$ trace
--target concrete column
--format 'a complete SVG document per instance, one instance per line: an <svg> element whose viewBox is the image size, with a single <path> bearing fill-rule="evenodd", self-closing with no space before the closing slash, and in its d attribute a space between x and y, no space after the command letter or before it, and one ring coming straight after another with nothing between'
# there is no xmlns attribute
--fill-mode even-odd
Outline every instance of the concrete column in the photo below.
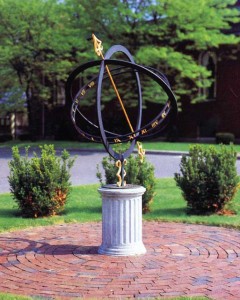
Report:
<svg viewBox="0 0 240 300"><path fill-rule="evenodd" d="M142 196L146 189L140 186L133 186L121 188L116 187L116 185L108 185L98 189L102 196L102 243L98 251L101 254L113 255L118 256L123 256L144 254L146 251L145 247L142 241Z"/></svg>

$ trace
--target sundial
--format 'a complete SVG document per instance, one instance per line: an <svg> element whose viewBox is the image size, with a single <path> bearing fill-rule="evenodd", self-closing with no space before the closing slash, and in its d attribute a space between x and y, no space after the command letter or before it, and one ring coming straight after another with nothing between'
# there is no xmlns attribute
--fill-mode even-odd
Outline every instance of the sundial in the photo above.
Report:
<svg viewBox="0 0 240 300"><path fill-rule="evenodd" d="M117 175L119 179L117 186L125 186L124 178L125 174L124 167L126 160L133 151L136 144L140 156L143 156L145 152L142 147L141 141L158 135L170 125L176 119L177 111L177 104L176 99L172 91L168 80L164 74L156 69L135 63L134 59L126 47L119 45L114 45L108 49L104 56L102 42L93 33L91 38L93 42L95 52L100 59L87 62L79 66L72 72L68 78L66 88L66 95L68 100L72 101L71 114L71 118L76 129L81 136L95 143L102 143L107 151L116 161L116 165L119 169ZM149 81L154 82L164 94L166 100L155 113L154 117L145 123L143 121L143 91L144 81L142 81L141 76ZM103 116L103 107L105 100L111 94L116 99L120 112L116 114L116 118L122 117L121 121L128 127L128 131L120 132L111 128L111 124L106 127L106 116ZM136 112L133 117L129 115L126 106L126 101L129 96L126 96L122 85L128 82L130 84L136 101ZM86 99L93 102L96 113L95 121L85 114L83 103L86 105ZM127 150L118 152L113 146L120 143L128 143ZM130 73L130 77L125 76ZM107 85L107 92L105 89Z"/></svg>

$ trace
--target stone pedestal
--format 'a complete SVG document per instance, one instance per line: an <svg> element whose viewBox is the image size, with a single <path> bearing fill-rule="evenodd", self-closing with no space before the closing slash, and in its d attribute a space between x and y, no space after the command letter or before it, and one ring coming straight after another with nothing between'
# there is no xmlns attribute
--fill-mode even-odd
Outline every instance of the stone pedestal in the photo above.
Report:
<svg viewBox="0 0 240 300"><path fill-rule="evenodd" d="M98 189L102 196L102 243L98 251L98 253L102 254L120 256L137 255L144 254L146 251L145 247L142 241L142 196L146 189L140 186L130 186L119 188L115 185L108 185Z"/></svg>

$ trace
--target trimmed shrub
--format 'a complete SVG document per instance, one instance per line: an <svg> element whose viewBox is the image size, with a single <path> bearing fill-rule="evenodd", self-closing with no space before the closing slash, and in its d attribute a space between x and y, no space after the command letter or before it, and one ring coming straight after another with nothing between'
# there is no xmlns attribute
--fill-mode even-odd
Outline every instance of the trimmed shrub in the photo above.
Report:
<svg viewBox="0 0 240 300"><path fill-rule="evenodd" d="M126 173L127 173L125 179L128 184L134 184L144 186L146 190L142 197L142 208L144 214L150 211L150 205L153 200L155 193L155 189L156 183L154 173L154 166L144 158L143 162L141 162L139 157L131 154L127 160L127 163L125 167ZM115 161L112 157L108 156L103 158L102 163L103 168L105 173L105 182L103 182L102 175L99 170L99 166L97 166L97 175L102 185L109 184L114 184L117 182L117 178L116 173L117 173L117 169L115 165Z"/></svg>
<svg viewBox="0 0 240 300"><path fill-rule="evenodd" d="M232 200L237 190L238 183L238 179L236 167L236 154L231 146L231 148L224 146L217 150L214 146L206 147L199 145L190 146L189 157L183 156L181 160L180 169L181 174L177 173L175 175L175 180L178 186L182 189L183 197L187 202L187 206L190 213L203 214L209 214L221 211L224 208L225 204Z"/></svg>
<svg viewBox="0 0 240 300"><path fill-rule="evenodd" d="M216 136L216 143L219 144L229 144L234 143L235 139L235 138L234 134L230 133L226 133L222 132L224 133L217 133Z"/></svg>
<svg viewBox="0 0 240 300"><path fill-rule="evenodd" d="M9 178L10 189L14 199L17 203L22 216L29 217L34 217L51 216L57 214L63 209L66 202L70 187L70 170L73 165L74 161L66 150L62 151L61 157L57 157L53 145L40 146L41 153L39 158L35 152L33 156L30 160L28 153L29 148L25 147L25 156L23 157L19 155L19 150L16 146L12 148L12 153L13 159L9 162L10 172Z"/></svg>

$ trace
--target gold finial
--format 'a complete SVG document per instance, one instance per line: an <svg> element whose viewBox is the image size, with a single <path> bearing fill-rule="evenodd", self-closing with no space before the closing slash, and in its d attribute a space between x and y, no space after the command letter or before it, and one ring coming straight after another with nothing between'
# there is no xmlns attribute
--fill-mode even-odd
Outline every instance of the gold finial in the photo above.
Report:
<svg viewBox="0 0 240 300"><path fill-rule="evenodd" d="M95 52L99 57L100 55L103 60L104 58L102 52L103 50L102 41L97 38L93 33L92 36L94 47Z"/></svg>
<svg viewBox="0 0 240 300"><path fill-rule="evenodd" d="M137 143L138 153L140 157L140 162L143 163L143 161L145 154L145 150L143 149L142 142L141 144L138 140Z"/></svg>

